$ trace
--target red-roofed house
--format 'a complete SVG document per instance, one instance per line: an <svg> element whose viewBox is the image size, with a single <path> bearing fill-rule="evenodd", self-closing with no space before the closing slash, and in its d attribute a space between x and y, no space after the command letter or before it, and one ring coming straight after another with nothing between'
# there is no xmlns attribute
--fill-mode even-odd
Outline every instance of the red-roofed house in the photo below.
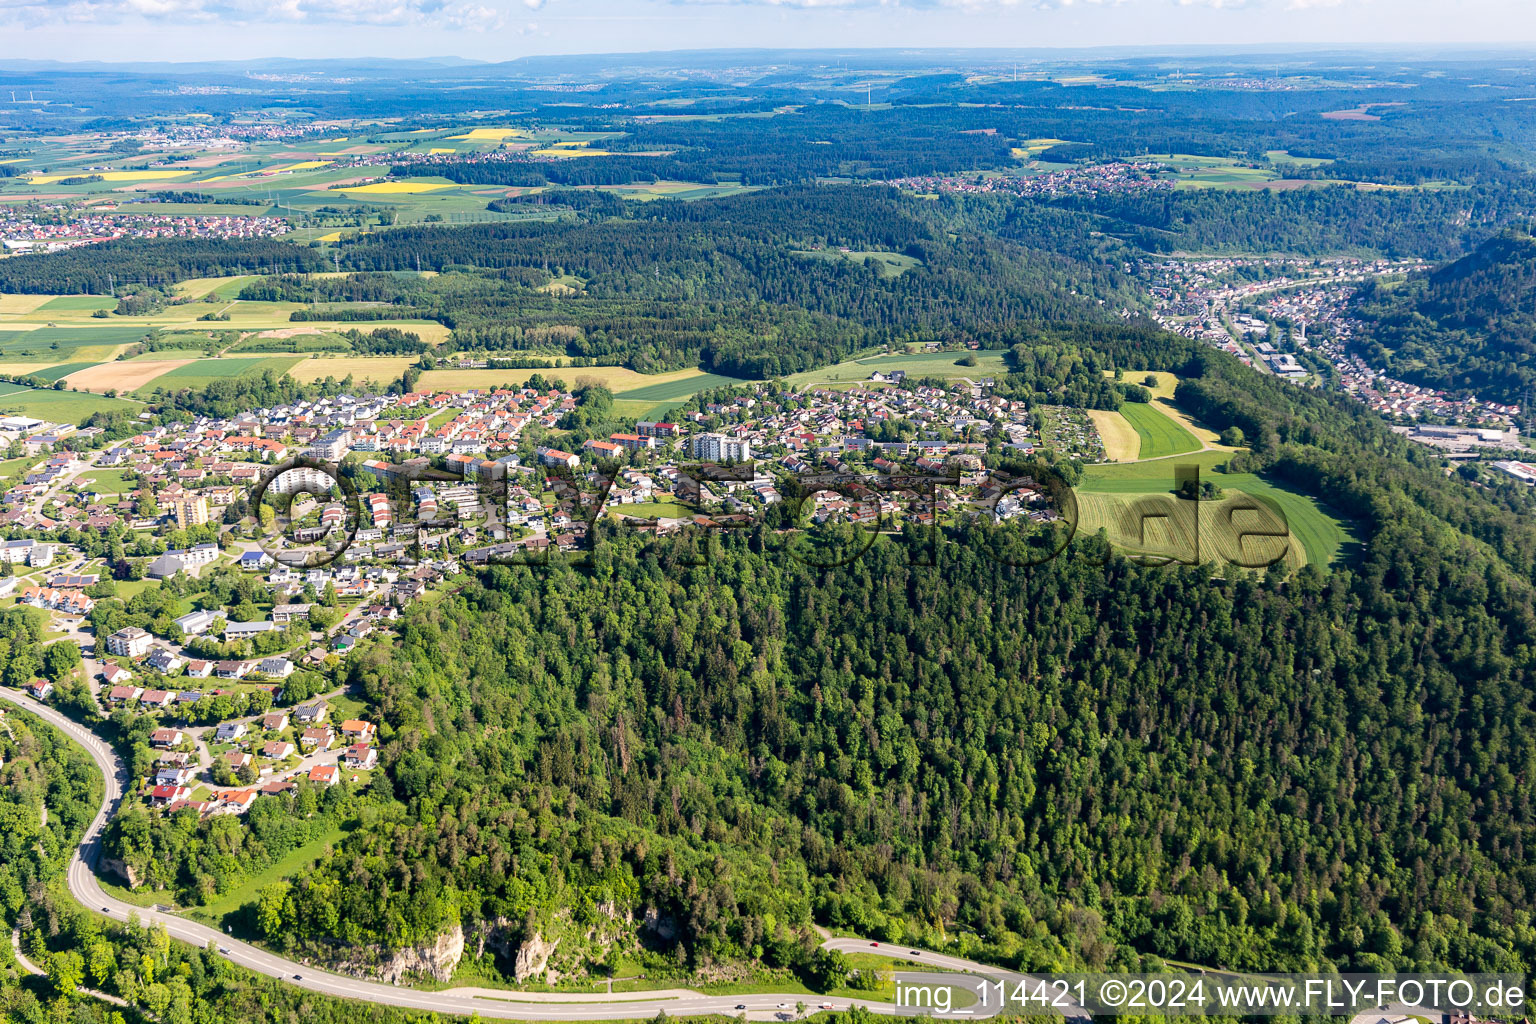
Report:
<svg viewBox="0 0 1536 1024"><path fill-rule="evenodd" d="M159 785L152 788L149 793L150 802L153 806L164 807L175 802L187 800L192 794L191 788L185 786L167 785Z"/></svg>
<svg viewBox="0 0 1536 1024"><path fill-rule="evenodd" d="M314 766L307 775L310 781L327 786L334 785L338 780L338 769L335 765Z"/></svg>

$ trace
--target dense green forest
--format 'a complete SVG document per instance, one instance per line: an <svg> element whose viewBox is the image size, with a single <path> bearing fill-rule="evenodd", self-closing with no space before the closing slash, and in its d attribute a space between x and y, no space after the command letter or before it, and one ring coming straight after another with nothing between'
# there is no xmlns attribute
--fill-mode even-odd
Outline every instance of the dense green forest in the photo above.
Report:
<svg viewBox="0 0 1536 1024"><path fill-rule="evenodd" d="M506 351L550 347L550 328L566 327L561 349L570 356L616 359L644 372L701 363L720 373L760 379L826 364L873 345L1002 338L1019 321L1104 317L1098 299L1111 308L1136 301L1118 246L1083 233L1048 246L1044 226L1027 242L998 239L991 228L1014 215L998 200L927 202L884 190L824 187L777 190L729 200L696 203L656 202L636 210L629 219L579 224L537 223L408 228L366 237L344 247L343 264L363 273L356 288L346 283L253 287L252 295L361 294L385 300L392 280L379 272L475 266L478 271L395 287L398 297L455 326L455 346ZM861 261L814 259L809 251L826 248L902 252L923 264L894 278ZM554 272L582 279L581 295L562 297L538 290ZM1052 222L1071 218L1043 208L1040 217Z"/></svg>
<svg viewBox="0 0 1536 1024"><path fill-rule="evenodd" d="M1532 768L1535 527L1455 481L1353 404L1259 377L1174 335L1062 330L1054 342L1097 344L1101 359L1180 371L1180 399L1214 426L1240 425L1256 444L1233 462L1355 509L1369 538L1356 560L1325 573L1219 576L1204 568L1142 568L1082 537L1064 557L1022 570L990 560L987 531L962 531L940 547L938 568L915 566L911 534L834 571L803 565L770 527L729 536L706 564L691 564L686 543L605 535L587 568L493 568L449 599L409 611L400 637L351 662L348 672L393 731L382 760L407 817L392 829L359 831L274 901L266 936L277 945L321 954L352 943L409 944L455 924L549 934L574 907L578 924L632 913L666 925L645 935L692 965L750 956L785 965L804 955L794 932L814 922L896 941L945 942L1021 967L1136 966L1146 954L1256 970L1312 967L1525 969L1536 952L1529 907L1535 880L1523 851L1536 825L1523 778Z"/></svg>
<svg viewBox="0 0 1536 1024"><path fill-rule="evenodd" d="M1404 379L1447 390L1469 392L1501 402L1523 404L1524 392L1536 378L1536 238L1513 230L1494 237L1463 258L1394 286L1373 282L1363 288L1355 309L1363 324L1355 343L1368 362Z"/></svg>

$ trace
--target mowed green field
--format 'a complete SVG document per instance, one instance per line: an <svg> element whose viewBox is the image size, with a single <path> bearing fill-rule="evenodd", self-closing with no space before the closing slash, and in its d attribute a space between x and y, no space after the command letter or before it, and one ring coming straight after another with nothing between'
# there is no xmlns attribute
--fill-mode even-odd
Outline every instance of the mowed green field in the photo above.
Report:
<svg viewBox="0 0 1536 1024"><path fill-rule="evenodd" d="M1179 506L1190 506L1194 503L1174 500L1175 466L1198 466L1202 481L1211 481L1228 496L1242 494L1269 501L1283 519L1283 528L1293 540L1286 559L1290 565L1311 564L1327 566L1357 543L1352 524L1305 494L1250 473L1225 473L1219 469L1231 456L1226 452L1204 451L1186 458L1149 463L1102 464L1086 466L1076 490L1079 506L1079 533L1088 535L1103 526L1113 541L1128 549L1137 549L1142 535L1136 504L1143 499L1168 500ZM1221 514L1221 502L1202 502L1200 517L1202 560L1222 557L1236 549L1235 530L1274 529L1282 522L1271 514ZM1151 523L1149 539L1165 546L1178 540L1162 525ZM1252 537L1242 544L1247 553L1274 553L1264 546L1278 542ZM1171 520L1187 532L1194 521L1187 515Z"/></svg>
<svg viewBox="0 0 1536 1024"><path fill-rule="evenodd" d="M75 350L89 346L117 345L140 342L145 336L148 328L138 325L105 325L100 327L40 327L32 330L10 331L0 328L0 359L51 361L66 357Z"/></svg>
<svg viewBox="0 0 1536 1024"><path fill-rule="evenodd" d="M205 386L218 380L262 372L269 369L278 374L285 373L300 361L302 357L280 355L263 357L232 357L199 359L191 363L171 369L142 386L135 393L142 397L152 393L157 389L171 391Z"/></svg>
<svg viewBox="0 0 1536 1024"><path fill-rule="evenodd" d="M94 412L122 409L136 412L143 408L137 403L86 393L28 388L12 384L0 384L0 415L18 414L35 417L52 422L80 423Z"/></svg>
<svg viewBox="0 0 1536 1024"><path fill-rule="evenodd" d="M1003 359L1005 350L983 350L973 351L947 350L921 353L880 355L850 360L830 366L791 375L787 380L792 386L799 387L810 384L847 382L868 380L871 374L878 370L887 373L900 370L912 376L977 379L981 377L1002 375L1007 372ZM972 367L962 366L958 362L968 356L975 356L977 365Z"/></svg>
<svg viewBox="0 0 1536 1024"><path fill-rule="evenodd" d="M49 381L56 381L77 371L97 365L95 360L86 360L53 365L35 372L33 376Z"/></svg>
<svg viewBox="0 0 1536 1024"><path fill-rule="evenodd" d="M1120 408L1121 413L1136 431L1140 440L1139 459L1158 458L1196 451L1201 448L1200 442L1182 426L1147 403L1123 402Z"/></svg>
<svg viewBox="0 0 1536 1024"><path fill-rule="evenodd" d="M617 393L614 398L629 401L663 402L687 398L702 391L733 385L747 383L742 379L710 373L703 373L693 376L640 387ZM580 370L569 371L579 376Z"/></svg>
<svg viewBox="0 0 1536 1024"><path fill-rule="evenodd" d="M63 295L51 299L40 307L40 311L48 312L59 311L93 311L97 309L113 309L116 305L115 299L107 296L81 295Z"/></svg>

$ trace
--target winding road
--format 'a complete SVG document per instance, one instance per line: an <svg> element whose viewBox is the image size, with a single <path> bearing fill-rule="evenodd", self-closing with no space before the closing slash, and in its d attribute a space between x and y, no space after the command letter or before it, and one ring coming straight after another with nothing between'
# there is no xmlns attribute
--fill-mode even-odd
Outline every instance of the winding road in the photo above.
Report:
<svg viewBox="0 0 1536 1024"><path fill-rule="evenodd" d="M102 804L70 861L67 878L71 895L88 909L125 923L133 916L145 925L162 924L171 937L203 948L214 943L230 962L313 992L412 1009L513 1020L633 1020L663 1012L669 1016L744 1016L758 1021L792 1020L795 1004L845 1011L857 1005L883 1015L971 1019L995 1016L1000 1008L972 1005L944 1015L927 1007L793 993L712 996L686 989L617 993L544 993L469 987L425 991L379 983L320 970L285 958L179 916L124 903L103 891L95 871L102 855L102 836L128 785L127 769L113 749L92 731L24 694L0 687L0 698L46 721L86 749L101 770L106 782ZM936 968L931 972L901 971L902 985L957 984L953 971L986 977L1018 980L1027 976L945 953L877 943L862 938L834 937L823 941L822 948L848 953L875 953ZM1410 1014L1443 1021L1439 1009L1394 1004L1380 1010L1357 1014L1350 1024L1381 1024L1392 1015ZM1069 1005L1065 1016L1084 1023L1089 1015L1079 1007ZM958 985L969 989L973 983L958 979ZM115 1002L116 997L90 992Z"/></svg>
<svg viewBox="0 0 1536 1024"><path fill-rule="evenodd" d="M108 894L101 886L95 870L101 859L103 835L129 784L126 767L115 751L92 731L24 694L0 687L0 698L42 719L85 748L106 779L102 804L70 861L67 877L70 894L87 908L120 922L133 917L145 925L163 925L171 937L203 948L214 943L230 962L313 992L412 1009L513 1020L598 1020L650 1018L663 1011L669 1016L742 1015L758 1020L791 1019L797 1002L844 1011L855 1005L886 1015L929 1016L929 1009L880 1002L792 993L714 996L684 989L606 994L570 993L533 993L481 988L423 991L374 982L316 969L222 934L217 929L174 915L125 903ZM902 959L918 959L940 970L998 976L1009 973L990 966L933 951L896 947ZM832 937L822 947L845 952L873 952L870 940ZM954 979L937 971L925 976L903 972L903 980L929 984ZM980 1017L992 1015L977 1007L954 1016Z"/></svg>

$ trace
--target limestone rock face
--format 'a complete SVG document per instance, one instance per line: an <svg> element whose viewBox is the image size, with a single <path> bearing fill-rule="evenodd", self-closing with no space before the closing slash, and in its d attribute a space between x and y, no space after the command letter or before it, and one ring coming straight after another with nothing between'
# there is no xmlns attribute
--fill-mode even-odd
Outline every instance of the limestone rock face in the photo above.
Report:
<svg viewBox="0 0 1536 1024"><path fill-rule="evenodd" d="M520 984L537 979L546 972L549 959L559 945L559 938L550 943L542 939L540 933L535 932L530 938L523 942L516 954L514 972L516 981Z"/></svg>
<svg viewBox="0 0 1536 1024"><path fill-rule="evenodd" d="M384 982L398 985L410 974L426 975L441 983L449 983L465 951L465 936L461 926L456 923L452 929L440 935L431 943L400 949L386 960L376 966L351 962L340 966L344 972L363 977L375 977Z"/></svg>

